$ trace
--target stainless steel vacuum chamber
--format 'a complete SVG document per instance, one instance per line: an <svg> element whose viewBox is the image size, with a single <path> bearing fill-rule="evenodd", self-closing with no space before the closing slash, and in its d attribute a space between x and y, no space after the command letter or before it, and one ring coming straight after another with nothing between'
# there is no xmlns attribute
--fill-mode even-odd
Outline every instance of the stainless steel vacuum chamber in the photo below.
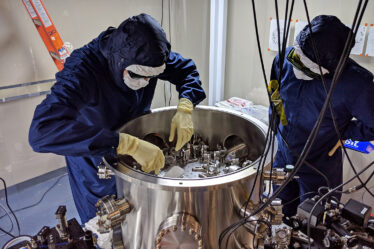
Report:
<svg viewBox="0 0 374 249"><path fill-rule="evenodd" d="M240 219L239 210L248 197L253 184L258 164L265 147L267 126L253 117L234 111L213 107L200 106L194 110L193 117L195 133L200 135L211 146L221 143L230 136L239 136L248 147L248 158L252 163L232 173L199 179L192 179L160 177L137 170L120 160L113 163L108 163L115 173L117 185L118 197L123 197L131 204L131 210L122 223L122 235L124 247L128 249L167 249L171 248L190 249L217 249L219 235L227 227ZM175 106L153 110L151 114L145 115L131 121L122 127L120 131L142 138L149 134L157 134L166 140L169 136L170 122L176 110ZM245 228L241 228L233 235L228 248L249 248L250 237ZM271 157L267 157L265 165L270 164ZM257 187L253 197L258 197Z"/></svg>

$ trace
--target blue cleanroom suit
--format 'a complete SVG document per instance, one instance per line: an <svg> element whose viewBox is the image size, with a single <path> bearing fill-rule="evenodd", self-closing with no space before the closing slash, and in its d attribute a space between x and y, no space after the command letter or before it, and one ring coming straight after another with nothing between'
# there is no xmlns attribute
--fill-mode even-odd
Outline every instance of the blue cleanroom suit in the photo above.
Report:
<svg viewBox="0 0 374 249"><path fill-rule="evenodd" d="M372 73L362 67L349 58L332 96L331 102L335 115L336 121L343 139L350 139L363 141L374 140L374 86ZM301 152L323 106L326 95L321 79L302 80L296 77L294 71L294 67L286 57L294 47L290 47L285 51L286 58L282 66L283 70L279 89L288 125L279 124L279 128L290 148L300 155ZM330 71L325 76L328 90L331 84L333 73L338 61L349 31L336 17L326 16L318 16L312 22L313 34L321 59L321 65ZM325 174L329 179L333 187L342 183L342 152L340 148L333 156L329 158L328 153L339 140L334 128L331 114L328 109L324 118L316 140L306 160ZM326 186L325 180L309 167L303 164L298 173L299 179L291 182L280 195L284 203L300 196L302 201L309 196L301 196L306 192L317 191L320 186ZM277 138L279 145L274 166L283 167L288 164L294 165L298 159L296 155L291 152L278 133ZM309 28L305 27L297 37L297 42L306 56L315 62L310 35ZM274 59L271 72L271 80L278 80L279 70L279 56ZM299 203L296 201L284 208L285 215L289 216L294 214Z"/></svg>
<svg viewBox="0 0 374 249"><path fill-rule="evenodd" d="M66 156L66 160L72 192L77 209L83 224L96 215L95 205L98 199L109 194L115 194L115 180L99 180L96 174L98 165L106 155L116 155L116 148L119 142L119 135L116 130L130 120L149 112L156 85L158 79L166 80L176 85L180 98L188 98L195 106L206 97L201 85L198 72L194 63L191 59L186 59L177 53L170 51L170 45L160 25L151 17L145 14L126 19L117 29L109 28L89 43L81 48L74 50L64 65L64 69L56 74L56 82L52 88L50 94L36 107L29 134L29 143L36 152L50 152ZM151 78L147 86L138 90L132 90L124 84L123 77L124 70L127 66L135 64L153 67L159 66L166 62L166 69L161 75Z"/></svg>

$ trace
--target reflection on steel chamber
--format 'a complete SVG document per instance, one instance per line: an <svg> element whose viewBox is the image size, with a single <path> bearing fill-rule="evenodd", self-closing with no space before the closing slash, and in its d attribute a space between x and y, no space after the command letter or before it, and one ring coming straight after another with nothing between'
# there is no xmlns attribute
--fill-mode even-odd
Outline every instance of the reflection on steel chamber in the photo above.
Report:
<svg viewBox="0 0 374 249"><path fill-rule="evenodd" d="M167 249L171 248L196 249L218 249L218 239L221 232L230 225L240 219L240 209L248 196L253 184L260 156L264 150L267 126L256 119L238 112L214 107L206 107L202 106L196 108L193 113L194 131L212 148L233 136L240 137L247 147L247 157L252 163L232 172L223 175L194 179L161 177L139 171L128 165L125 160L112 161L105 157L105 162L114 172L116 177L118 197L127 199L131 206L131 210L122 223L122 235L124 247L128 249ZM167 141L169 134L170 122L176 110L175 106L153 110L151 114L145 115L131 121L122 127L120 131L142 138L150 134L156 134ZM228 248L249 248L250 236L244 227L236 231L232 237ZM265 159L265 165L270 164L271 157ZM253 197L258 196L258 188Z"/></svg>

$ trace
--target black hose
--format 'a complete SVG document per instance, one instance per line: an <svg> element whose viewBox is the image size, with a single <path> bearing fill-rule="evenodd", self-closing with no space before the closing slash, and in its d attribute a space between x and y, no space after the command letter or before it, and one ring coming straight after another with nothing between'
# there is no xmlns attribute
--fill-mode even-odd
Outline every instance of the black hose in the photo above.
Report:
<svg viewBox="0 0 374 249"><path fill-rule="evenodd" d="M9 204L8 200L8 196L6 183L4 179L0 177L0 179L3 183L4 187L5 198L6 204L8 208L12 214L16 222L17 227L18 231L18 235L20 235L20 227L19 222L15 214ZM2 231L9 235L9 233L5 231L2 228L1 231ZM15 237L14 235L13 237Z"/></svg>

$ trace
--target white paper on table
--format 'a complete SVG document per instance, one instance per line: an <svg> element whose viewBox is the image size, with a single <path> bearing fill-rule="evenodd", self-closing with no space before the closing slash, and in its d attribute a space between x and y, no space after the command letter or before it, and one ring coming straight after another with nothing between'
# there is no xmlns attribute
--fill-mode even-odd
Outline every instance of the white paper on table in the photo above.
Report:
<svg viewBox="0 0 374 249"><path fill-rule="evenodd" d="M270 27L269 44L269 49L272 51L278 51L278 37L277 20L272 18ZM284 31L284 20L279 20L280 34L281 35L280 38L281 44L282 42ZM287 38L287 42L286 46L289 42L289 33ZM282 44L281 45L282 47Z"/></svg>
<svg viewBox="0 0 374 249"><path fill-rule="evenodd" d="M355 46L352 48L351 53L352 54L357 55L361 55L363 52L363 50L365 39L367 27L361 24L356 35L355 42Z"/></svg>
<svg viewBox="0 0 374 249"><path fill-rule="evenodd" d="M368 39L367 44L365 55L368 56L373 56L374 58L374 26L371 25L369 29Z"/></svg>
<svg viewBox="0 0 374 249"><path fill-rule="evenodd" d="M297 36L303 28L307 25L308 25L308 22L302 21L297 21L295 24L294 37L294 41L295 43L296 39Z"/></svg>

